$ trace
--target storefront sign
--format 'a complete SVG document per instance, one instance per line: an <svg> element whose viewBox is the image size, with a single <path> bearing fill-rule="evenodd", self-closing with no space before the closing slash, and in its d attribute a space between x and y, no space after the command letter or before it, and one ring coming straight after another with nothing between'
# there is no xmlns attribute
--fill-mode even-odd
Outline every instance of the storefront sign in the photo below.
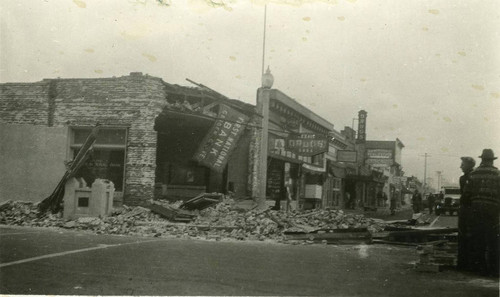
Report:
<svg viewBox="0 0 500 297"><path fill-rule="evenodd" d="M231 153L234 149L242 133L249 118L245 115L221 103L219 111L218 118L207 135L206 135L195 154L194 159L201 164L209 167L219 172L223 171Z"/></svg>
<svg viewBox="0 0 500 297"><path fill-rule="evenodd" d="M356 163L357 161L357 152L355 151L342 150L338 150L337 153L337 161L339 162L343 162Z"/></svg>
<svg viewBox="0 0 500 297"><path fill-rule="evenodd" d="M286 138L285 147L290 151L299 155L308 156L313 156L318 154L323 153L328 151L328 141L326 136L312 133L303 133L299 134L291 134Z"/></svg>

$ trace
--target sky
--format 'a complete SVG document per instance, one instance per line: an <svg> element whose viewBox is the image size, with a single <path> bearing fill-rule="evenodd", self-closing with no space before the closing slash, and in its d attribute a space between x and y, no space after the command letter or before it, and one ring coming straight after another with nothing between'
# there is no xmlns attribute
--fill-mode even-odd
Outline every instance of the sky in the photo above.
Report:
<svg viewBox="0 0 500 297"><path fill-rule="evenodd" d="M402 153L402 166L407 176L428 177L437 181L437 170L448 182L459 182L461 156L473 156L478 164L483 148L491 148L500 156L500 0L426 0L412 1L390 0L286 0L282 1L198 0L66 0L18 0L0 2L0 82L33 82L48 78L90 78L123 76L135 71L162 78L165 82L192 86L186 78L205 85L229 97L255 104L256 89L260 86L263 56L265 68L269 66L275 80L273 86L332 123L337 131L356 124L357 112L362 109L368 112L366 132L368 140L401 140L405 146ZM265 3L267 4L265 50L263 44ZM430 155L425 163L424 153Z"/></svg>

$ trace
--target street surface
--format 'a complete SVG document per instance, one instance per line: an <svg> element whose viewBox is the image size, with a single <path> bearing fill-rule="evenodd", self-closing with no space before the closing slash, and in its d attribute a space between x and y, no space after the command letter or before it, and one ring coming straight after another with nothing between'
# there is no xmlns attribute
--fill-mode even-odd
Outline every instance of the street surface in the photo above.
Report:
<svg viewBox="0 0 500 297"><path fill-rule="evenodd" d="M429 223L428 227L432 227L439 228L437 227L446 228L457 228L458 224L458 215L449 216L451 215L443 215L437 216L434 214L429 214L428 208L423 211L424 218L428 219ZM379 210L372 212L359 212L359 213L371 218L383 219L387 221L398 220L409 220L413 217L413 212L411 208L407 208L397 212L396 214L390 215L387 210ZM351 210L347 212L352 212Z"/></svg>
<svg viewBox="0 0 500 297"><path fill-rule="evenodd" d="M87 295L285 295L374 296L498 296L498 279L485 278L453 271L446 271L439 273L423 273L415 271L412 264L419 259L414 247L407 247L384 245L288 245L264 242L221 242L184 239L102 235L95 235L82 232L36 228L0 226L0 294Z"/></svg>

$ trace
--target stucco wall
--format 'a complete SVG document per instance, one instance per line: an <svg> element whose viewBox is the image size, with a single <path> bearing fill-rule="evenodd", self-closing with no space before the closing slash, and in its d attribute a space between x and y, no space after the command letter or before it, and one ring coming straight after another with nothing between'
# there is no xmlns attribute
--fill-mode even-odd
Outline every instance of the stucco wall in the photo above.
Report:
<svg viewBox="0 0 500 297"><path fill-rule="evenodd" d="M26 125L9 124L0 124L0 202L11 199L37 202L42 200L51 194L64 173L65 167L63 162L66 158L67 146L67 128L63 127L53 127Z"/></svg>

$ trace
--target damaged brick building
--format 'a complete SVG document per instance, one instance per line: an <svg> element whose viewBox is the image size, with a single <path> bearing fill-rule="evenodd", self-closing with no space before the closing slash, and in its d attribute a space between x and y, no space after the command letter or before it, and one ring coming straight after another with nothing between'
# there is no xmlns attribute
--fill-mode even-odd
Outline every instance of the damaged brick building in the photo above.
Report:
<svg viewBox="0 0 500 297"><path fill-rule="evenodd" d="M242 114L251 121L255 111L252 105L229 99L208 89L184 87L168 84L161 79L137 72L126 76L109 78L83 79L47 79L32 83L0 83L0 135L2 139L1 153L2 165L13 170L3 170L0 180L0 196L10 199L39 201L49 195L65 171L64 161L72 160L93 126L99 123L101 127L86 174L81 174L90 184L96 177L110 179L116 187L115 200L131 205L138 205L154 197L169 195L178 198L190 197L201 192L217 192L230 190L241 196L251 195L248 176L250 129L242 128L239 137L221 170L213 170L194 161L194 157L223 108Z"/></svg>

